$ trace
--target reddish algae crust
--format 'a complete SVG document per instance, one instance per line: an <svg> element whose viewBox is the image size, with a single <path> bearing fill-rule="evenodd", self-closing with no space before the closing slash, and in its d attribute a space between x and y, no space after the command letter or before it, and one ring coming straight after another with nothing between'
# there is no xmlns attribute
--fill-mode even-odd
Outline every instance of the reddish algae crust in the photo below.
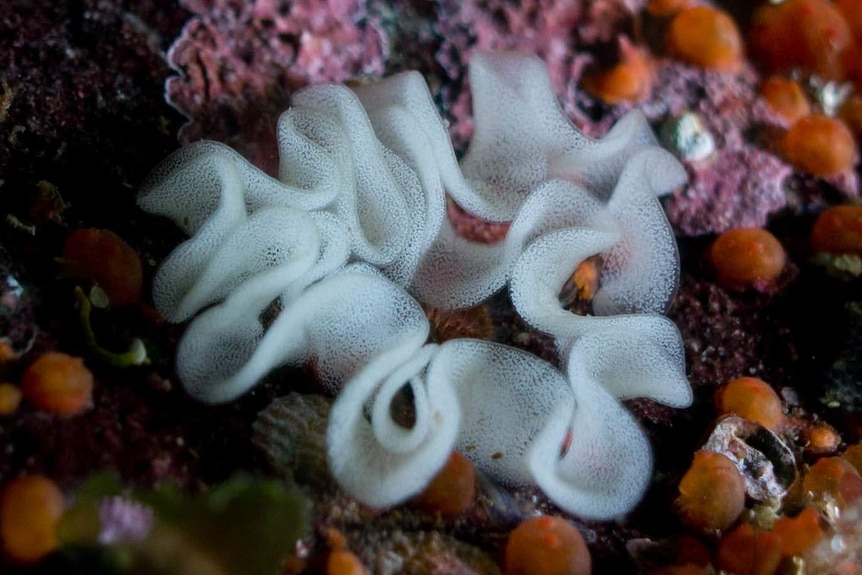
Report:
<svg viewBox="0 0 862 575"><path fill-rule="evenodd" d="M133 203L137 184L176 145L183 119L165 98L192 122L181 131L182 142L208 136L233 144L267 170L275 169L274 123L293 91L308 83L372 77L416 67L427 77L460 151L469 140L471 129L466 63L475 50L516 49L537 53L546 62L567 114L588 134L600 136L632 105L606 106L577 90L583 70L615 44L618 34L634 35L633 15L643 4L596 0L578 4L549 0L523 2L331 0L326 3L223 0L173 0L55 2L11 0L0 13L0 54L5 65L0 81L0 190L4 211L0 229L0 344L7 341L12 354L0 356L0 380L14 382L41 352L54 349L83 357L96 376L92 409L72 419L55 418L24 403L15 414L0 418L0 488L19 475L42 473L57 481L68 495L93 472L113 468L129 486L171 481L188 490L204 489L240 471L271 474L261 454L250 446L251 424L259 410L288 390L317 391L303 370L282 370L246 396L227 406L207 407L188 400L173 374L174 347L183 327L164 325L147 307L93 312L98 339L126 344L135 336L146 341L153 364L132 369L101 365L84 345L70 281L55 260L69 231L87 227L107 227L128 241L142 257L147 286L158 263L182 238L173 227L139 212ZM862 438L859 414L836 406L825 410L819 400L843 336L829 330L860 286L832 279L807 262L806 239L814 211L859 192L856 173L824 182L793 174L787 165L750 134L762 125L778 125L755 93L760 77L747 65L739 74L714 74L664 59L657 62L655 91L641 106L654 124L687 110L701 114L720 147L714 158L685 165L692 182L664 202L681 241L682 283L669 315L681 329L695 405L678 411L643 400L628 404L647 429L656 455L656 480L642 504L621 523L576 523L592 552L595 573L634 573L638 550L684 532L671 508L677 482L714 423L713 393L718 384L751 374L799 397L793 414L815 414L833 423L848 443ZM323 550L321 530L331 525L345 531L349 545L373 572L498 573L507 534L527 514L560 512L535 490L508 490L480 480L477 504L462 517L444 523L407 506L382 513L365 509L335 491L313 493L318 508L316 534L305 543L314 553ZM787 248L791 262L774 290L730 293L717 286L703 255L707 246L700 236L739 226L768 225ZM525 327L501 293L487 304L499 339L554 360L551 341ZM505 227L483 226L450 207L450 213L474 238L496 241Z"/></svg>

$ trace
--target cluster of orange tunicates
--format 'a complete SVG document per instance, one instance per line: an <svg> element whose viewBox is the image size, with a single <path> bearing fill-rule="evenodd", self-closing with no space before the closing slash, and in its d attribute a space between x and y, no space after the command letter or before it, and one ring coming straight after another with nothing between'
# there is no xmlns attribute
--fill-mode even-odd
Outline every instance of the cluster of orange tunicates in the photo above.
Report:
<svg viewBox="0 0 862 575"><path fill-rule="evenodd" d="M591 556L583 537L574 525L562 517L547 515L542 515L525 519L511 532L501 553L505 575L527 575L531 574L554 575L588 575L591 571ZM411 501L411 507L447 521L456 520L473 507L476 495L475 471L470 460L456 451L451 454L446 464L425 489ZM357 556L348 550L343 536L333 530L326 534L331 551L327 559L325 571L327 575L363 575L367 572Z"/></svg>
<svg viewBox="0 0 862 575"><path fill-rule="evenodd" d="M654 47L670 57L710 70L732 72L740 69L744 52L743 39L735 22L724 10L704 5L695 5L689 0L650 0L645 7L645 14L654 21L660 37ZM615 104L623 102L636 103L650 97L653 81L653 64L648 50L622 37L619 42L616 65L603 69L587 71L582 80L582 87L590 94L608 104Z"/></svg>
<svg viewBox="0 0 862 575"><path fill-rule="evenodd" d="M139 301L142 283L142 267L139 255L121 238L110 230L94 229L83 229L71 232L65 242L61 260L67 273L77 280L101 288L110 306L121 306ZM66 417L80 414L92 405L93 376L81 357L50 351L36 358L24 371L17 385L10 381L0 382L0 416L7 416L16 412L23 398L42 411ZM17 358L7 341L0 341L0 362L6 371Z"/></svg>
<svg viewBox="0 0 862 575"><path fill-rule="evenodd" d="M28 366L21 376L18 385L11 382L0 383L0 416L7 416L16 412L22 399L26 399L38 410L64 417L74 416L88 409L92 404L93 376L80 357L52 351L44 353Z"/></svg>
<svg viewBox="0 0 862 575"><path fill-rule="evenodd" d="M780 153L798 170L820 177L836 175L851 169L858 159L858 150L853 136L862 137L862 99L859 95L862 84L862 61L858 58L862 51L862 3L858 0L788 0L777 4L765 3L754 12L749 33L749 45L754 59L769 76L761 86L763 96L776 112L790 125L779 146ZM834 111L825 106L819 112L812 106L798 82L799 78L813 80L823 86L827 83L856 85L855 91Z"/></svg>
<svg viewBox="0 0 862 575"><path fill-rule="evenodd" d="M544 515L523 520L509 535L504 552L504 568L506 575L523 575L535 573L546 575L589 575L591 568L591 557L583 537L571 523L561 517ZM414 499L414 506L428 513L438 514L445 519L454 519L472 506L475 498L475 473L471 462L458 452L453 452L445 466L420 495Z"/></svg>
<svg viewBox="0 0 862 575"><path fill-rule="evenodd" d="M760 87L763 97L788 126L776 144L777 152L799 171L818 177L834 176L850 170L858 160L858 150L854 137L862 137L862 40L862 0L786 0L782 2L765 2L754 11L745 43L735 20L721 9L706 5L693 4L692 0L650 0L646 5L644 15L660 24L660 50L665 55L708 70L734 72L742 67L746 44L753 58L767 76ZM623 37L619 43L616 62L613 66L586 72L581 85L590 94L608 104L636 103L650 97L653 81L653 67L649 51ZM831 104L818 108L811 103L800 83L800 79L811 80L822 87L834 82L833 92L839 94L838 83L853 82L857 89L834 111Z"/></svg>
<svg viewBox="0 0 862 575"><path fill-rule="evenodd" d="M5 558L14 563L25 565L36 563L49 553L57 548L59 544L56 532L58 523L65 509L65 502L61 490L52 480L40 475L29 475L14 479L6 484L0 494L0 543Z"/></svg>
<svg viewBox="0 0 862 575"><path fill-rule="evenodd" d="M7 377L18 369L19 358L7 340L0 340L0 366L3 380L0 384L0 417L9 416L17 412L23 399L40 412L64 418L77 416L93 406L94 376L81 357L55 351L43 352L25 366L19 377ZM13 563L26 565L36 563L58 546L56 528L64 509L64 498L58 486L49 478L39 475L24 475L6 483L0 495L0 545L5 559ZM72 232L65 242L61 261L67 273L77 281L100 288L107 299L107 305L120 306L139 301L142 282L142 266L137 253L115 233L99 229L85 229Z"/></svg>
<svg viewBox="0 0 862 575"><path fill-rule="evenodd" d="M677 502L681 518L699 536L686 538L689 555L675 557L675 564L656 571L652 575L670 575L679 573L706 574L709 566L736 575L771 575L782 572L793 572L793 565L807 565L806 573L825 573L846 574L857 573L856 550L860 542L859 521L862 508L862 478L857 467L860 448L858 444L848 448L843 455L822 457L805 470L803 477L785 499L780 513L767 517L746 511L742 476L728 456L700 450L680 484L680 496ZM701 550L696 555L690 551L695 547Z"/></svg>
<svg viewBox="0 0 862 575"><path fill-rule="evenodd" d="M737 291L752 289L767 291L774 287L787 262L787 255L782 245L775 236L765 229L757 228L736 228L719 235L708 248L707 259L715 273L717 282L726 289ZM862 206L852 205L840 205L827 209L819 215L810 233L808 247L811 253L839 257L862 258Z"/></svg>
<svg viewBox="0 0 862 575"><path fill-rule="evenodd" d="M785 414L779 396L768 383L758 378L742 377L726 383L715 395L716 411L720 416L732 414L763 426L790 442L800 444L812 464L806 465L781 501L773 501L756 512L746 493L746 481L738 463L724 453L702 450L695 453L692 463L680 481L675 507L682 522L692 532L675 543L671 564L655 571L651 575L701 575L719 570L737 575L771 575L790 572L849 574L858 572L856 550L862 539L862 476L862 444L852 445L837 456L842 439L830 425Z"/></svg>
<svg viewBox="0 0 862 575"><path fill-rule="evenodd" d="M7 483L0 494L0 546L4 558L12 563L24 565L36 563L58 546L56 528L65 507L63 496L58 486L49 478L39 475L25 475ZM80 414L92 405L93 376L81 358L52 351L41 355L25 369L17 384L9 382L0 383L0 418L16 413L23 398L40 411L62 417L70 417Z"/></svg>

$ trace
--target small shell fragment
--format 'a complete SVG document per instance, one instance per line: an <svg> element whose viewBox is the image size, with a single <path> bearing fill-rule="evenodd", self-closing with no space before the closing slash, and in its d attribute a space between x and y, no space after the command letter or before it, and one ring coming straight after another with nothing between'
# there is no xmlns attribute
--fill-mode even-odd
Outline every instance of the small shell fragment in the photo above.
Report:
<svg viewBox="0 0 862 575"><path fill-rule="evenodd" d="M715 141L704 121L700 116L692 112L686 112L678 116L667 119L662 126L660 133L662 144L684 161L698 161L706 159L713 155L716 149Z"/></svg>
<svg viewBox="0 0 862 575"><path fill-rule="evenodd" d="M733 461L743 476L747 495L758 501L778 500L784 496L796 477L797 471L793 452L778 435L758 423L734 415L730 415L720 419L702 449L723 454Z"/></svg>

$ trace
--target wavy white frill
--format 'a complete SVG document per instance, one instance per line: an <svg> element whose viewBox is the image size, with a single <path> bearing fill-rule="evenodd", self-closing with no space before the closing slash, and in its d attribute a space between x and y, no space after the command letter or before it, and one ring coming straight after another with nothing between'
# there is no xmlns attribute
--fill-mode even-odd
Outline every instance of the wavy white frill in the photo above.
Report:
<svg viewBox="0 0 862 575"><path fill-rule="evenodd" d="M684 184L686 173L672 155L659 147L643 116L635 111L624 117L602 140L592 140L582 135L565 116L556 101L547 72L539 60L520 54L479 54L470 65L476 128L470 147L461 164L465 180L451 175L446 190L463 208L488 221L513 221L506 239L496 246L480 245L456 236L446 220L412 283L419 299L431 306L453 308L470 307L480 303L505 285L525 247L535 238L558 229L575 228L597 229L618 235L617 240L602 250L604 262L601 290L594 301L594 312L603 315L626 313L663 313L673 299L679 275L678 255L672 231L657 198Z"/></svg>
<svg viewBox="0 0 862 575"><path fill-rule="evenodd" d="M278 365L311 362L327 389L338 394L330 416L327 444L330 467L342 487L367 505L396 504L421 490L456 447L494 478L512 485L538 484L559 506L584 517L610 518L633 507L646 485L652 464L649 445L633 418L619 404L620 398L645 397L680 407L690 402L679 332L662 314L673 298L679 274L675 241L657 198L685 180L680 164L658 147L642 115L630 113L602 140L587 139L571 125L556 102L546 70L538 59L520 54L480 54L471 62L476 128L474 139L460 166L424 80L413 71L360 87L316 86L299 91L278 123L280 177L267 177L230 148L213 142L200 142L177 152L156 169L142 188L138 203L146 210L169 217L190 236L163 263L152 286L156 307L171 322L193 319L178 348L177 370L189 394L207 402L228 401L242 394ZM416 298L431 307L468 307L508 285L516 309L531 326L554 335L567 373L518 349L472 339L426 345L429 324ZM596 253L603 256L603 271L593 310L602 317L579 317L561 308L557 296L577 264ZM481 219L512 222L507 238L497 246L478 245L456 236L444 214L446 194ZM390 405L409 388L414 420L408 427L394 419Z"/></svg>
<svg viewBox="0 0 862 575"><path fill-rule="evenodd" d="M370 505L381 506L396 504L418 492L446 460L453 447L470 457L486 474L510 486L538 485L560 506L584 517L606 519L624 513L638 501L651 474L651 450L636 421L618 404L619 395L598 383L609 367L589 359L590 343L585 343L571 352L575 358L568 378L550 364L522 350L479 340L463 339L422 346L424 334L406 338L371 361L344 387L331 410L328 430L329 462L334 475L346 492ZM416 419L409 428L392 419L392 398L405 386L409 386Z"/></svg>

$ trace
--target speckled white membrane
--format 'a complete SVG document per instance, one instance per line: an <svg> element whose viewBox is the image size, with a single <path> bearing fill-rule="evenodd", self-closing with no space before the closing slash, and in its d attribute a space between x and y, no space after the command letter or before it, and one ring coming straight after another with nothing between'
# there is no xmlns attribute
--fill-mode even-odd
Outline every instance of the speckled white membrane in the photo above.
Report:
<svg viewBox="0 0 862 575"><path fill-rule="evenodd" d="M638 502L651 474L652 456L644 433L618 400L641 396L681 408L691 402L679 333L662 314L673 299L679 272L675 241L657 198L684 182L684 171L672 156L658 147L643 117L635 112L623 118L605 138L593 141L576 130L559 108L543 63L530 55L503 53L475 55L470 71L476 122L475 138L460 165L422 77L413 71L352 89L330 84L299 91L277 125L281 165L278 180L265 175L229 148L207 140L182 149L159 166L143 186L138 201L144 210L169 217L190 237L163 262L152 288L157 309L172 322L192 320L178 348L177 369L189 394L205 402L225 402L241 395L277 366L312 360L324 386L338 395L331 411L327 439L329 465L341 487L366 505L394 505L421 491L457 447L493 478L508 485L537 484L559 507L586 518L609 519L626 512ZM508 284L515 310L531 325L554 336L565 372L522 350L467 338L428 345L429 325L419 301L427 306L457 308L478 304ZM580 261L601 253L605 264L592 316L578 316L562 308L557 295ZM512 221L507 237L497 245L479 245L457 236L445 216L445 195L487 221ZM394 420L389 406L405 385L411 389L416 422L408 429ZM260 317L275 304L280 312L268 326Z"/></svg>

